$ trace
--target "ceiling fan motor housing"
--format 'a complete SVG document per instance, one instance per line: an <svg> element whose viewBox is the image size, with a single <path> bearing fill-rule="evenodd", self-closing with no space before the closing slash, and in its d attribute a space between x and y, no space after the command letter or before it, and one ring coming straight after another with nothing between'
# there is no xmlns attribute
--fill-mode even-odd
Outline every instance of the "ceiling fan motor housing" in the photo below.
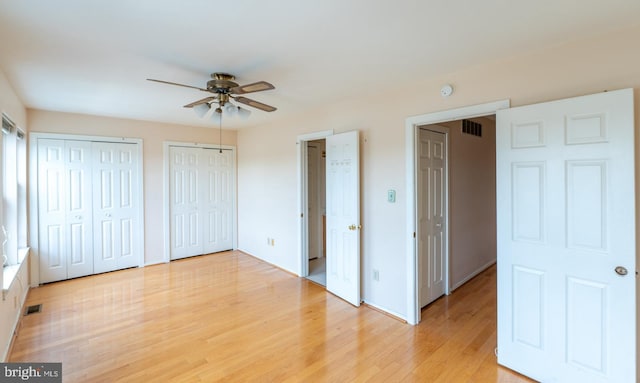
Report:
<svg viewBox="0 0 640 383"><path fill-rule="evenodd" d="M207 81L207 90L218 93L228 94L230 89L240 85L232 80L235 80L235 76L227 73L221 73L217 72L211 74L212 80Z"/></svg>

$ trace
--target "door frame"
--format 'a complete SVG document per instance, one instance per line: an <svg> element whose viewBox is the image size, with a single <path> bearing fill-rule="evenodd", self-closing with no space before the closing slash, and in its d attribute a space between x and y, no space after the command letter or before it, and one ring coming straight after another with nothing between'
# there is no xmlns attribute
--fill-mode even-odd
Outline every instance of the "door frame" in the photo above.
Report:
<svg viewBox="0 0 640 383"><path fill-rule="evenodd" d="M304 213L308 211L308 157L307 142L320 139L325 139L330 136L334 135L334 130L332 129L297 136L296 143L298 147L297 153L298 195L298 204L300 213L300 221L298 233L299 250L298 265L298 275L301 277L307 277L309 272L308 267L308 249L309 241L308 228L309 230L308 215Z"/></svg>
<svg viewBox="0 0 640 383"><path fill-rule="evenodd" d="M97 136L53 133L45 133L33 132L29 134L29 153L28 160L29 172L28 176L29 182L29 236L30 252L32 259L30 262L30 287L36 287L40 285L39 250L38 191L38 143L39 139L52 139L86 141L117 143L128 143L137 145L138 164L136 171L143 178L143 140L138 138ZM135 202L138 207L138 214L139 218L137 228L138 232L141 233L138 247L135 251L139 254L138 267L145 267L144 250L145 246L144 241L144 182L139 182L139 194Z"/></svg>
<svg viewBox="0 0 640 383"><path fill-rule="evenodd" d="M445 156L444 179L444 202L445 224L444 253L444 295L449 295L451 292L449 268L450 264L450 248L449 243L450 231L449 206L450 200L449 196L450 166L450 128L435 124L417 126L415 130L416 138L416 156L415 160L416 172L416 212L418 207L418 201L425 191L421 189L418 180L418 169L419 153L418 149L420 129L424 129L433 132L443 134L446 149ZM421 232L420 222L416 213L416 254L417 260L416 266L417 268L417 283L418 285L417 294L418 305L421 306L420 288L424 265L420 266L418 238ZM427 195L428 200L431 195ZM426 193L430 193L429 189Z"/></svg>
<svg viewBox="0 0 640 383"><path fill-rule="evenodd" d="M237 250L237 234L238 230L237 223L237 157L236 146L214 144L172 141L163 141L163 148L163 210L163 262L167 263L171 261L171 231L170 186L170 147L177 147L232 150L233 168L231 184L233 188L231 195L232 195L232 248Z"/></svg>
<svg viewBox="0 0 640 383"><path fill-rule="evenodd" d="M406 160L406 188L407 192L406 213L407 240L406 244L407 286L407 303L406 322L412 325L418 324L421 319L421 311L419 297L419 287L417 240L417 169L416 165L417 155L417 136L420 126L434 124L495 114L498 110L510 107L510 99L492 102L408 117L405 121L406 140L405 144Z"/></svg>

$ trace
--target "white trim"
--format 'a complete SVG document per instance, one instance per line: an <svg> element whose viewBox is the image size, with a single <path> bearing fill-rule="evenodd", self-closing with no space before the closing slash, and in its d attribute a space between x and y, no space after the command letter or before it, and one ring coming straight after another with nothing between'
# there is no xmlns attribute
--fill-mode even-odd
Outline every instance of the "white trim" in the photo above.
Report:
<svg viewBox="0 0 640 383"><path fill-rule="evenodd" d="M137 251L139 255L138 264L140 268L144 266L145 252L144 235L145 231L144 210L144 201L143 144L143 140L139 138L98 136L51 133L29 132L29 154L28 158L29 174L29 242L31 258L30 263L30 283L31 287L36 287L40 284L39 261L39 241L38 202L38 139L45 139L74 140L81 141L123 143L137 144L138 166L137 172L140 178L138 199L136 201L138 208L139 221L137 229L141 236Z"/></svg>
<svg viewBox="0 0 640 383"><path fill-rule="evenodd" d="M29 262L28 258L30 249L29 247L18 249L19 254L18 258L19 260L17 264L12 265L3 267L2 300L5 300L10 291L14 281L19 278L18 276L23 266ZM22 281L19 282L22 284Z"/></svg>
<svg viewBox="0 0 640 383"><path fill-rule="evenodd" d="M406 321L406 319L403 314L398 313L387 308L384 308L379 306L375 304L364 301L363 302L364 304L382 312L382 313L386 313L393 316L400 320L402 320Z"/></svg>
<svg viewBox="0 0 640 383"><path fill-rule="evenodd" d="M324 139L334 134L334 130L326 130L297 136L298 156L297 160L298 188L298 201L300 221L298 234L299 244L298 271L298 275L302 277L308 276L308 214L304 213L308 211L308 203L307 199L308 193L307 187L308 183L307 176L307 147L306 143L313 140Z"/></svg>
<svg viewBox="0 0 640 383"><path fill-rule="evenodd" d="M237 235L238 231L237 220L237 153L236 146L225 145L206 143L171 141L164 141L163 144L163 234L163 261L151 263L149 264L168 263L171 259L171 245L170 240L171 236L170 197L170 160L169 153L170 147L182 147L229 150L233 151L233 167L234 167L232 180L233 190L232 196L233 200L233 204L232 225L233 229L232 248L237 250Z"/></svg>
<svg viewBox="0 0 640 383"><path fill-rule="evenodd" d="M416 130L421 125L433 124L467 118L471 118L493 114L499 110L509 108L510 100L503 100L493 102L414 116L407 118L405 122L406 169L407 195L406 217L407 237L407 252L406 256L407 266L407 323L414 325L421 321L418 297L418 287L416 240L416 184L416 168L415 164L416 148Z"/></svg>
<svg viewBox="0 0 640 383"><path fill-rule="evenodd" d="M451 288L451 292L452 292L460 287L464 284L472 279L493 265L496 264L496 260L494 259L478 268L474 271L472 272L466 277Z"/></svg>

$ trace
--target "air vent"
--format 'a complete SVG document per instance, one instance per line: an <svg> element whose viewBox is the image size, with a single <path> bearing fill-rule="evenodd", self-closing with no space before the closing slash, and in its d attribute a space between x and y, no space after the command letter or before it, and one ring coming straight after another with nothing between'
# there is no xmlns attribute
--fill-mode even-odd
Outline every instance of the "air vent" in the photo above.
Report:
<svg viewBox="0 0 640 383"><path fill-rule="evenodd" d="M481 137L482 137L482 125L479 123L464 119L466 120L462 120L462 133L476 136Z"/></svg>
<svg viewBox="0 0 640 383"><path fill-rule="evenodd" d="M42 309L42 304L38 304L36 305L32 305L27 307L24 314L25 316L36 313L40 313Z"/></svg>

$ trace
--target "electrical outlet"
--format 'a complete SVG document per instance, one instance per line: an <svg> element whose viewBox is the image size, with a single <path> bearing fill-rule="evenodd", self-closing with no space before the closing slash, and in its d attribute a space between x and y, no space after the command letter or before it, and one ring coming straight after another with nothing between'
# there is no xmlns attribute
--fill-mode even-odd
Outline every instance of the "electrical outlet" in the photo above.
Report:
<svg viewBox="0 0 640 383"><path fill-rule="evenodd" d="M373 277L374 281L379 281L379 270L375 269L373 271Z"/></svg>

